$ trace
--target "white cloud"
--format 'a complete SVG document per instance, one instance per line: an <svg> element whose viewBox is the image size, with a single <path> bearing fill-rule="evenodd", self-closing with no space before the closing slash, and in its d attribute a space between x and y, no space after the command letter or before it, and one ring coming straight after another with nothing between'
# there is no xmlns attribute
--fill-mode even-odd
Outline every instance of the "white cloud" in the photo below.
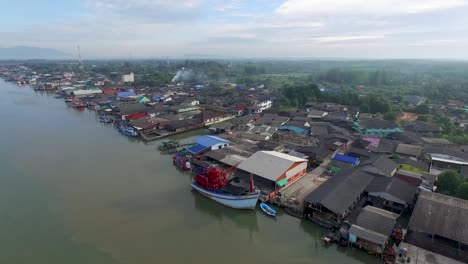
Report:
<svg viewBox="0 0 468 264"><path fill-rule="evenodd" d="M423 13L444 10L468 5L468 0L287 0L276 9L276 13L285 16L298 16L317 15L321 16L338 15L360 15L381 16Z"/></svg>
<svg viewBox="0 0 468 264"><path fill-rule="evenodd" d="M347 36L327 36L314 38L310 38L310 40L324 43L341 42L365 40L382 39L386 37L383 35L366 36L362 35L351 35Z"/></svg>
<svg viewBox="0 0 468 264"><path fill-rule="evenodd" d="M169 21L174 22L191 20L197 17L197 11L201 11L201 7L204 2L203 0L88 0L86 3L86 7L91 10L97 12L101 15L118 15L124 17L130 17L134 19L157 21Z"/></svg>

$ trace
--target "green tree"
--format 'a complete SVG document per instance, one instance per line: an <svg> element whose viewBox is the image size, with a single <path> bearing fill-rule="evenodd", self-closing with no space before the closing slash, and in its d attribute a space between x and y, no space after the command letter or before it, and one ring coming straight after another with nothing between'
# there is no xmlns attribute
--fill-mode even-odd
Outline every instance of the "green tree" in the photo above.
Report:
<svg viewBox="0 0 468 264"><path fill-rule="evenodd" d="M459 198L463 199L468 200L468 182L464 182L460 184L459 184L456 191L456 196Z"/></svg>
<svg viewBox="0 0 468 264"><path fill-rule="evenodd" d="M422 104L415 107L413 111L416 113L421 114L428 114L430 113L430 109L426 104Z"/></svg>
<svg viewBox="0 0 468 264"><path fill-rule="evenodd" d="M464 181L458 172L450 170L452 171L446 171L439 175L436 184L437 188L437 192L449 195L455 195L457 191L458 186Z"/></svg>
<svg viewBox="0 0 468 264"><path fill-rule="evenodd" d="M417 121L421 121L425 122L429 121L428 116L424 115L419 116L417 117Z"/></svg>
<svg viewBox="0 0 468 264"><path fill-rule="evenodd" d="M395 121L398 116L398 113L396 112L390 111L392 112L388 112L383 115L383 116L385 120Z"/></svg>

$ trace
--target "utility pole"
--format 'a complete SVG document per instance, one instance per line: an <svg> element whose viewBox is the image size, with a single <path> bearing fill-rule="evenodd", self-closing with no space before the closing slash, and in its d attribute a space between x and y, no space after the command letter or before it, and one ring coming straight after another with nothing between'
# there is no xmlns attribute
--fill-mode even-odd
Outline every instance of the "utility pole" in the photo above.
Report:
<svg viewBox="0 0 468 264"><path fill-rule="evenodd" d="M79 43L77 48L78 52L79 66L79 67L82 71L84 67L83 66L81 54L80 47Z"/></svg>

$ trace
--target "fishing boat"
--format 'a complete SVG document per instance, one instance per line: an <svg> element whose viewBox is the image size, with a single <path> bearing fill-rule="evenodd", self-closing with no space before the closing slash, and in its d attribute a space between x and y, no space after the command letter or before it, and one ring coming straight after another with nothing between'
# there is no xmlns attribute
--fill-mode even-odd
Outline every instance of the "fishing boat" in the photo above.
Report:
<svg viewBox="0 0 468 264"><path fill-rule="evenodd" d="M69 96L66 96L64 100L66 102L72 102L73 101L73 97Z"/></svg>
<svg viewBox="0 0 468 264"><path fill-rule="evenodd" d="M120 130L118 131L125 135L131 137L136 137L138 136L138 132L133 128L132 127L120 126L118 129Z"/></svg>
<svg viewBox="0 0 468 264"><path fill-rule="evenodd" d="M77 108L81 108L85 107L85 105L81 100L77 99L73 99L72 104L73 107Z"/></svg>
<svg viewBox="0 0 468 264"><path fill-rule="evenodd" d="M275 210L267 204L263 202L261 202L260 205L261 210L266 214L270 216L275 217L277 214L276 210Z"/></svg>
<svg viewBox="0 0 468 264"><path fill-rule="evenodd" d="M255 209L260 193L260 191L254 186L252 177L251 176L250 187L247 191L240 193L227 192L223 188L228 182L230 176L235 168L232 168L224 170L216 166L212 166L207 168L206 172L197 174L191 184L192 188L201 194L219 203L232 208L239 209Z"/></svg>
<svg viewBox="0 0 468 264"><path fill-rule="evenodd" d="M172 149L174 149L179 147L179 143L176 141L162 141L158 147L158 149L161 151L166 151Z"/></svg>
<svg viewBox="0 0 468 264"><path fill-rule="evenodd" d="M190 158L190 154L185 150L180 150L175 153L173 157L173 165L180 169L185 170L189 170L191 169Z"/></svg>

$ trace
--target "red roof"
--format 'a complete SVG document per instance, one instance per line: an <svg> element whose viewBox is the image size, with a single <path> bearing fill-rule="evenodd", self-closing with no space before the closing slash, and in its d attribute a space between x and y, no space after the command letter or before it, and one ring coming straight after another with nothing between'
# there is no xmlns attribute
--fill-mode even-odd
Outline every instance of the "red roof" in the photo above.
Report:
<svg viewBox="0 0 468 264"><path fill-rule="evenodd" d="M148 115L146 113L138 112L137 113L133 113L126 116L125 115L125 119L130 120L134 120L142 118Z"/></svg>
<svg viewBox="0 0 468 264"><path fill-rule="evenodd" d="M104 91L103 89L103 94L110 95L115 95L120 91L116 89L105 89Z"/></svg>
<svg viewBox="0 0 468 264"><path fill-rule="evenodd" d="M248 106L244 105L238 105L240 106L236 106L235 109L235 110L240 111L242 111L248 109Z"/></svg>

